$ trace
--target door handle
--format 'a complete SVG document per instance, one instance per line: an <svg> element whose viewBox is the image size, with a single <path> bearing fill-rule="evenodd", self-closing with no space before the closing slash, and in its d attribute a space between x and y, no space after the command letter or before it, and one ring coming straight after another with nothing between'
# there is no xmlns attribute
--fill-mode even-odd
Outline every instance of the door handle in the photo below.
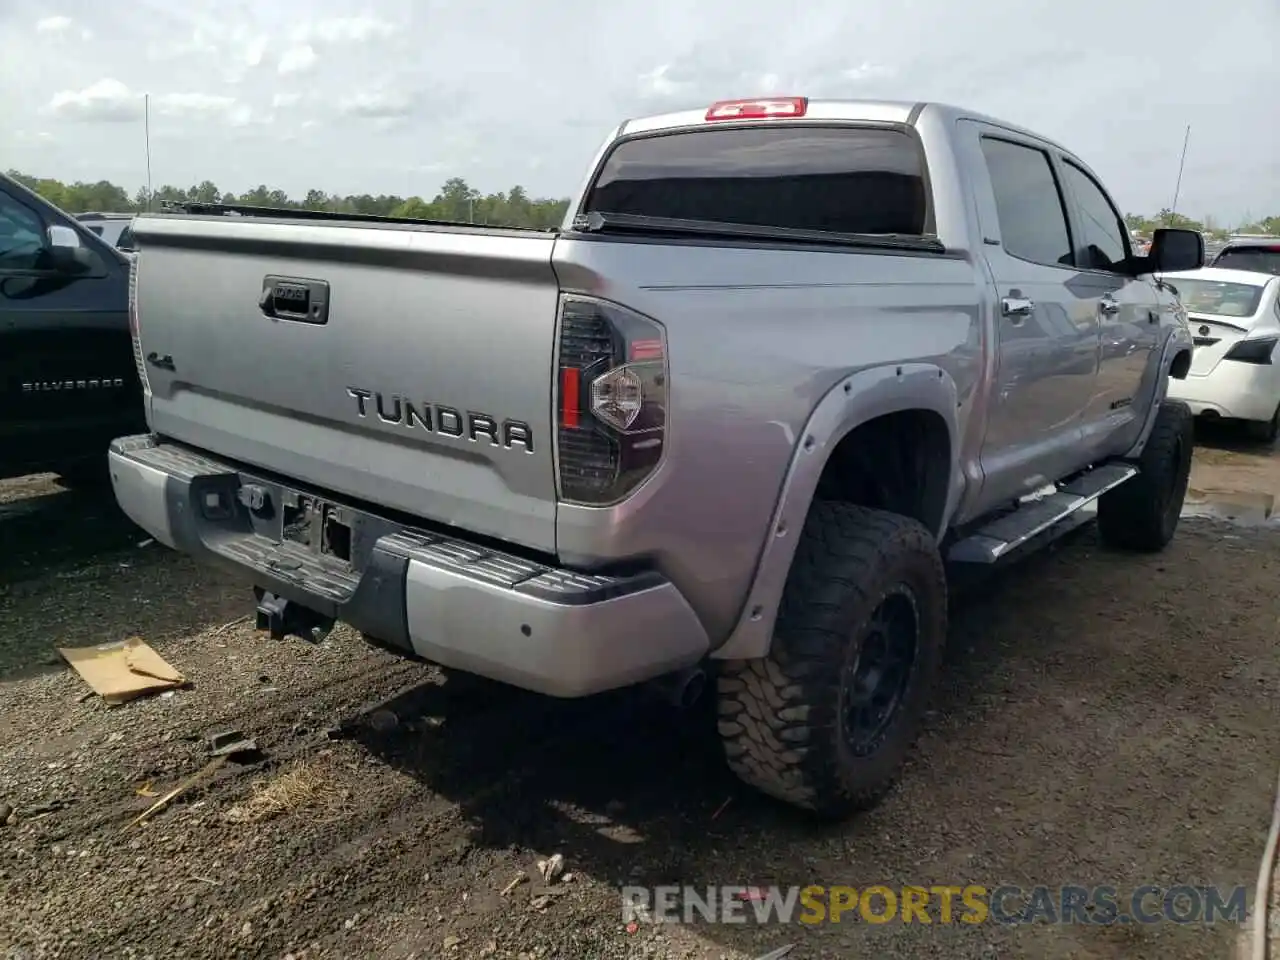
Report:
<svg viewBox="0 0 1280 960"><path fill-rule="evenodd" d="M1120 303L1109 297L1104 297L1100 300L1099 307L1102 314L1109 315L1116 315L1120 310Z"/></svg>
<svg viewBox="0 0 1280 960"><path fill-rule="evenodd" d="M1002 315L1020 322L1034 313L1034 303L1031 299L1020 297L1004 297L1001 301L1001 309Z"/></svg>

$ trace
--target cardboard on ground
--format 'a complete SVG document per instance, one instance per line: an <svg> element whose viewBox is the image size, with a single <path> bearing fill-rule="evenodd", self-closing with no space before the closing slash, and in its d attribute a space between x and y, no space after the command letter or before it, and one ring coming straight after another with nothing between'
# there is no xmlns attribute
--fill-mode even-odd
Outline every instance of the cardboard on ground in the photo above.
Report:
<svg viewBox="0 0 1280 960"><path fill-rule="evenodd" d="M117 705L148 694L176 688L186 684L186 679L141 639L133 638L123 641L82 648L58 648L59 653L94 691L108 704Z"/></svg>

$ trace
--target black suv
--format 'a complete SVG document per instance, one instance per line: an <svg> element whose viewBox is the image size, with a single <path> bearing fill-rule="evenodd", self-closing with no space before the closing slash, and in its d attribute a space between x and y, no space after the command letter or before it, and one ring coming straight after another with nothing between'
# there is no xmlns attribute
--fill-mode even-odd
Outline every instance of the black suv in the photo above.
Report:
<svg viewBox="0 0 1280 960"><path fill-rule="evenodd" d="M129 258L82 223L10 178L0 174L0 391L0 478L46 471L55 472L74 483L105 480L108 441L126 432L146 432L142 393L134 360L128 320Z"/></svg>

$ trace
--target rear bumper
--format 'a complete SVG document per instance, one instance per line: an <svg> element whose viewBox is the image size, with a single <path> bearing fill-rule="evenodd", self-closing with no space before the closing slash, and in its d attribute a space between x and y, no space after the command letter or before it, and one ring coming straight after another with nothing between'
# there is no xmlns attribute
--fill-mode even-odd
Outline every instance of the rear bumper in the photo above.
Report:
<svg viewBox="0 0 1280 960"><path fill-rule="evenodd" d="M457 537L406 526L360 510L340 507L351 529L349 562L281 538L281 515L266 516L243 503L245 487L262 491L280 514L289 496L300 491L180 446L138 435L113 441L109 455L112 482L120 507L137 524L169 547L243 574L263 589L326 617L341 620L388 645L432 661L551 696L578 697L637 683L692 665L706 655L710 643L697 617L673 584L651 570L624 576L583 574L540 563Z"/></svg>
<svg viewBox="0 0 1280 960"><path fill-rule="evenodd" d="M1221 360L1210 373L1198 376L1189 374L1184 380L1169 379L1167 396L1187 403L1196 416L1208 414L1226 418L1268 422L1275 412L1280 379L1276 367Z"/></svg>

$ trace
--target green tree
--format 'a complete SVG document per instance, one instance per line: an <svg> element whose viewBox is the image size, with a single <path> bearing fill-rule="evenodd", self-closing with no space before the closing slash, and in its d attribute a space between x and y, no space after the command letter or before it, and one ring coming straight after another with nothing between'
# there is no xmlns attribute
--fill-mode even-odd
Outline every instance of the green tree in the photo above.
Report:
<svg viewBox="0 0 1280 960"><path fill-rule="evenodd" d="M1157 227L1187 229L1200 231L1204 228L1200 223L1184 215L1164 208L1154 218Z"/></svg>

